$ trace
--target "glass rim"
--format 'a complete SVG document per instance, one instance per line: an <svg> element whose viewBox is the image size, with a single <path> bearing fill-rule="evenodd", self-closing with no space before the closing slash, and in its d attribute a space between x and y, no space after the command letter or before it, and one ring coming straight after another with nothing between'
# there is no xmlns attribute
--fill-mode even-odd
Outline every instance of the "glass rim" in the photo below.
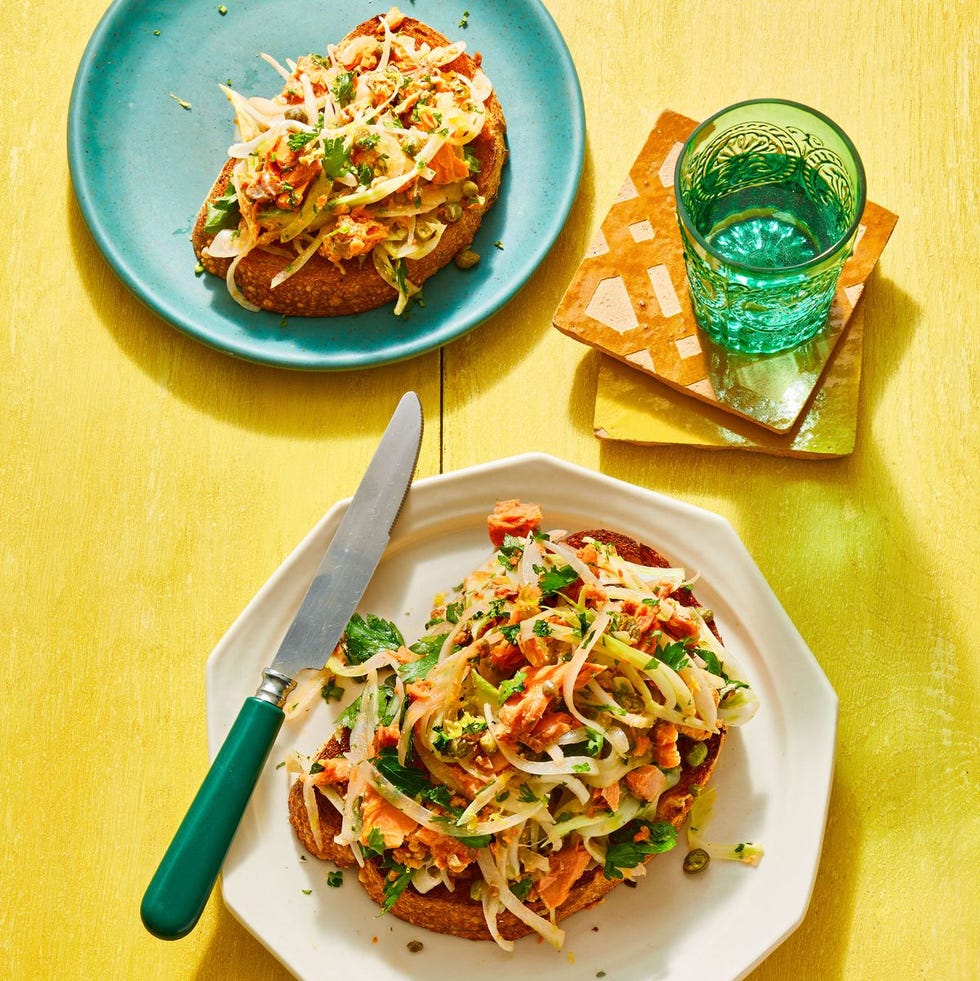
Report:
<svg viewBox="0 0 980 981"><path fill-rule="evenodd" d="M685 229L708 255L737 272L743 272L756 276L760 274L772 276L810 270L833 256L855 235L864 213L867 201L865 172L861 158L853 142L839 125L827 115L818 110L799 102L776 98L755 98L734 103L717 111L698 125L685 141L675 163L674 172L674 186L677 214ZM817 118L829 127L841 140L853 158L857 173L857 199L854 217L843 234L836 239L833 244L811 259L794 265L774 267L757 266L731 259L723 255L711 246L694 224L680 192L680 170L686 154L698 135L722 116L735 110L751 106L780 105L800 110Z"/></svg>

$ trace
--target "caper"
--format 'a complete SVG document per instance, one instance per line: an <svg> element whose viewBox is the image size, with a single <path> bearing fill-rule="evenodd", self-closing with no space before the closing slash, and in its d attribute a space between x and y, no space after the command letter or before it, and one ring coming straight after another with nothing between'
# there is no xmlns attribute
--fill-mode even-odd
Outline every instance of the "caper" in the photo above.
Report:
<svg viewBox="0 0 980 981"><path fill-rule="evenodd" d="M479 254L470 249L466 249L457 254L454 260L455 265L461 269L468 269L473 267L478 263L480 258Z"/></svg>
<svg viewBox="0 0 980 981"><path fill-rule="evenodd" d="M683 861L683 871L688 874L695 874L704 870L708 865L710 861L710 855L703 849L697 848L688 852Z"/></svg>
<svg viewBox="0 0 980 981"><path fill-rule="evenodd" d="M457 221L461 218L463 211L462 206L457 202L449 202L442 207L441 212L441 216L447 223L453 223Z"/></svg>
<svg viewBox="0 0 980 981"><path fill-rule="evenodd" d="M478 196L479 192L479 187L474 181L465 181L462 186L462 192L464 197L471 198Z"/></svg>
<svg viewBox="0 0 980 981"><path fill-rule="evenodd" d="M406 945L409 952L415 953L419 952L423 950L424 946L422 942L418 940L411 940Z"/></svg>

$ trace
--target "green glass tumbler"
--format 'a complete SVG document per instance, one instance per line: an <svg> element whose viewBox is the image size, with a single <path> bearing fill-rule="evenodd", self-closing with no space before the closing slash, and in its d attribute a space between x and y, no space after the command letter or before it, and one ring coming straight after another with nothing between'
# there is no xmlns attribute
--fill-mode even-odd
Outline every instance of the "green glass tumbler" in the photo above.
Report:
<svg viewBox="0 0 980 981"><path fill-rule="evenodd" d="M674 187L691 302L698 323L712 340L730 350L748 353L772 353L795 347L813 338L827 322L842 267L852 251L866 201L865 173L859 155L847 135L828 117L799 103L773 99L745 101L720 111L696 128L677 158Z"/></svg>

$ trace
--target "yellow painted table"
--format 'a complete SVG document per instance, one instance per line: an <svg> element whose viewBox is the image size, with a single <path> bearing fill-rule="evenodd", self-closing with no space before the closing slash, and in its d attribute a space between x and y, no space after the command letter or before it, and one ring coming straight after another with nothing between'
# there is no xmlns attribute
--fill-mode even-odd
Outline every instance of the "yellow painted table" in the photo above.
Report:
<svg viewBox="0 0 980 981"><path fill-rule="evenodd" d="M562 236L525 291L481 329L437 352L393 366L338 375L289 373L234 361L181 335L142 307L116 279L93 243L71 191L64 151L67 106L74 70L106 0L82 0L71 6L40 0L6 9L0 52L0 207L5 227L0 402L0 616L6 696L0 719L3 853L0 863L0 964L8 978L285 978L284 970L213 897L195 933L177 944L157 942L142 930L137 912L142 891L206 765L203 660L240 610L330 503L352 491L398 393L419 391L429 423L419 471L426 475L537 449L716 511L730 519L841 697L839 749L822 863L807 919L752 978L973 978L980 964L978 744L978 454L977 187L980 182L980 18L974 3L723 2L546 1L575 59L584 95L589 140L580 192ZM745 453L601 443L591 434L599 356L551 328L552 314L654 119L666 107L697 119L725 104L762 94L788 97L819 107L841 123L862 149L872 198L901 217L863 299L865 362L855 452L837 461L788 460Z"/></svg>

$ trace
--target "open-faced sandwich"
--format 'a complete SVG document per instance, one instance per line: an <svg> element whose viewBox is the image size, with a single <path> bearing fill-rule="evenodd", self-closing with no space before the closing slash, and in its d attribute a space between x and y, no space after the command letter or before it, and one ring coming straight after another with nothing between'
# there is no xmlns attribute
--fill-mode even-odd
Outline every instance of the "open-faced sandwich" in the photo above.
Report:
<svg viewBox="0 0 980 981"><path fill-rule="evenodd" d="M407 648L394 625L375 617L354 617L326 670L360 685L359 694L340 716L335 733L317 753L296 763L300 773L289 791L289 817L298 837L312 855L358 871L360 882L382 909L429 930L474 939L493 939L509 950L516 938L535 931L558 948L564 940L558 921L599 901L616 885L642 875L651 856L674 848L681 826L713 773L729 726L751 719L757 700L718 635L712 613L697 603L687 575L649 546L608 530L544 534L538 506L504 500L488 519L493 554L449 594L438 597L425 636Z"/></svg>
<svg viewBox="0 0 980 981"><path fill-rule="evenodd" d="M282 90L272 98L247 97L221 85L234 109L237 138L197 217L191 240L204 270L225 278L231 295L245 307L301 316L346 316L392 302L400 314L427 278L459 256L476 261L468 250L484 216L497 197L507 153L504 115L478 55L467 55L463 41L452 43L436 30L394 9L359 25L323 55L310 54L284 66L268 55L262 55L282 77Z"/></svg>

